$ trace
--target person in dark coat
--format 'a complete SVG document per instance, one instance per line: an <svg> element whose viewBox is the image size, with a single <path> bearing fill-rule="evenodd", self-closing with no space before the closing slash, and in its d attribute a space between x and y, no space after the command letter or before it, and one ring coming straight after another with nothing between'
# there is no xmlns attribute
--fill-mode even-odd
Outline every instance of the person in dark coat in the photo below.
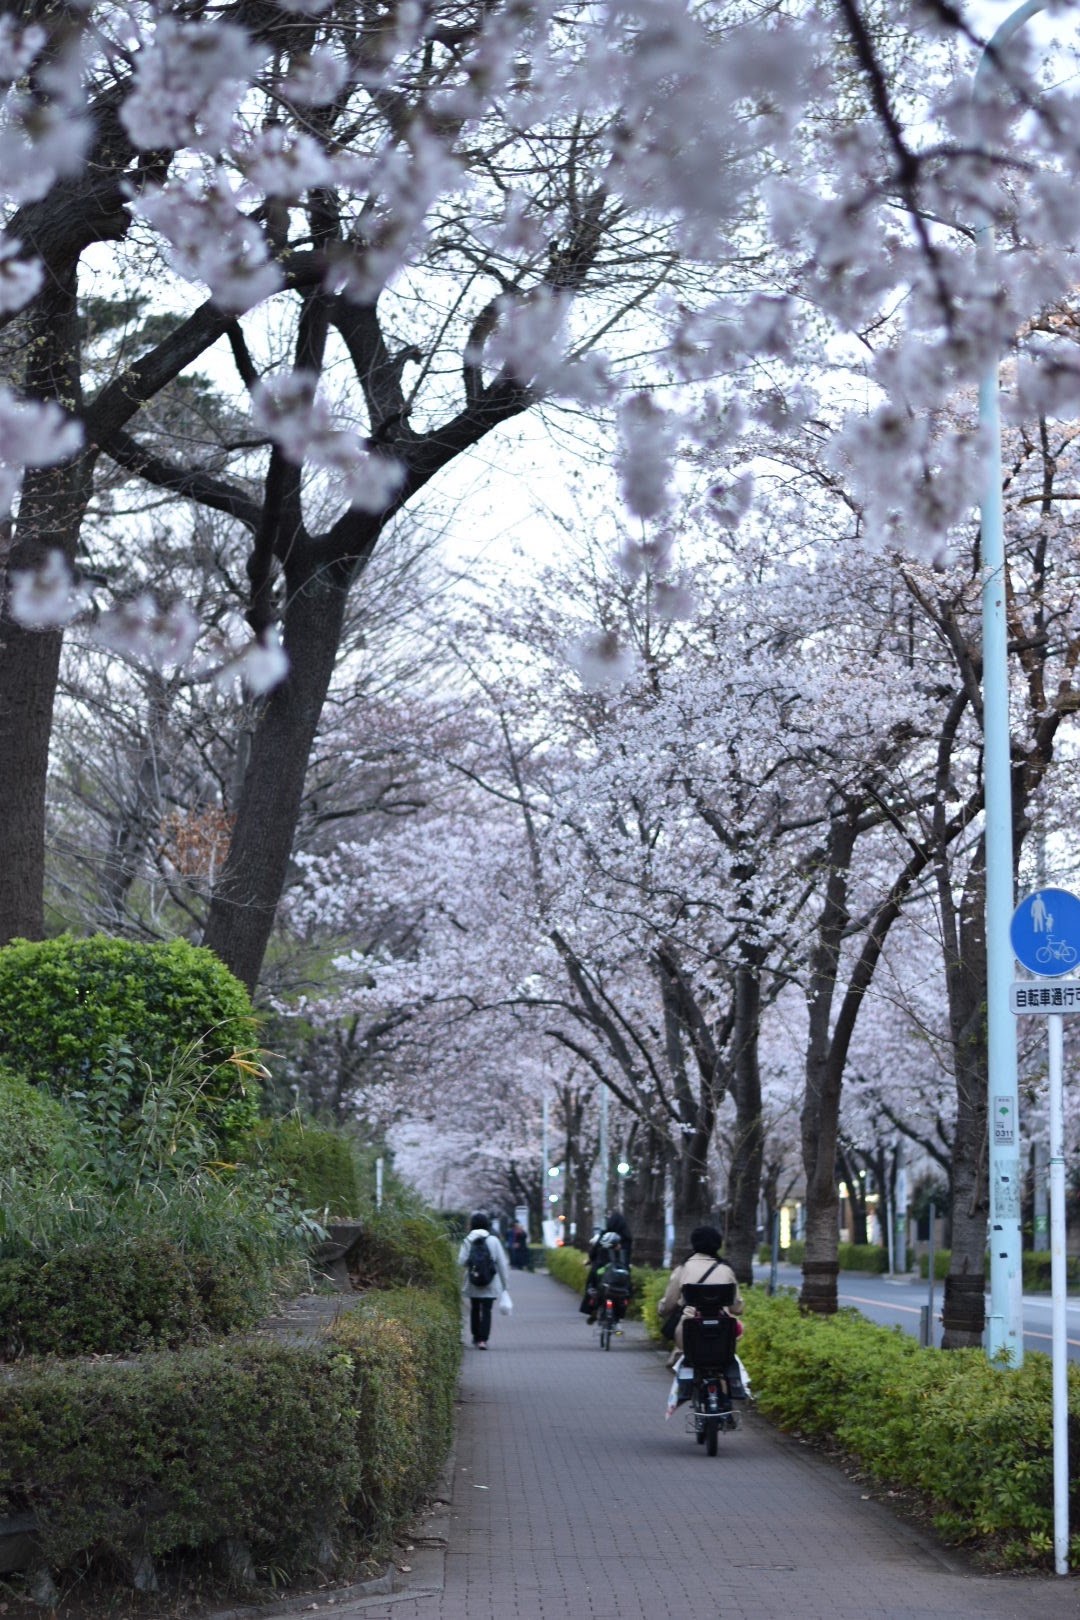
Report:
<svg viewBox="0 0 1080 1620"><path fill-rule="evenodd" d="M509 1253L511 1267L515 1269L528 1269L530 1260L528 1236L526 1229L520 1222L515 1221L510 1234Z"/></svg>
<svg viewBox="0 0 1080 1620"><path fill-rule="evenodd" d="M627 1221L620 1211L608 1212L603 1224L595 1229L587 1252L590 1264L584 1295L578 1311L586 1315L589 1325L595 1321L599 1273L612 1261L617 1261L629 1268L631 1263L632 1237Z"/></svg>

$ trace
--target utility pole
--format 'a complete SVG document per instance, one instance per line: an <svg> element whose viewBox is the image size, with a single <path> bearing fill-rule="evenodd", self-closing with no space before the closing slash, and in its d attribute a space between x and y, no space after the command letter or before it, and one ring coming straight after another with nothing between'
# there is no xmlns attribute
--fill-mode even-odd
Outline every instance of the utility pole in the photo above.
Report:
<svg viewBox="0 0 1080 1620"><path fill-rule="evenodd" d="M1013 968L1009 929L1014 904L1011 768L1001 434L996 353L979 383L979 421L984 443L981 502L985 837L988 1058L988 1117L1018 1118L1016 1036L1009 1000ZM996 1142L994 1129L989 1130L990 1261L990 1312L987 1323L986 1349L991 1362L1003 1357L1012 1367L1023 1361L1020 1165L1017 1137ZM1026 0L996 30L983 53L974 78L974 101L988 103L997 88L996 74L1008 42L1030 18L1044 9L1048 0ZM999 287L992 211L989 207L977 223L976 240L982 283L991 308Z"/></svg>

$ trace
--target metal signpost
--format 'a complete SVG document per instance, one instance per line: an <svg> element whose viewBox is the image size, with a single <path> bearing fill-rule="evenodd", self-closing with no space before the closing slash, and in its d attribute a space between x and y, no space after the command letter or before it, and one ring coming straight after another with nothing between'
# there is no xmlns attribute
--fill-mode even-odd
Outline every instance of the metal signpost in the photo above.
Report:
<svg viewBox="0 0 1080 1620"><path fill-rule="evenodd" d="M1063 1071L1064 1014L1080 1011L1080 980L1063 977L1080 958L1080 899L1066 890L1042 888L1030 895L1016 908L1009 931L1014 951L1023 966L1053 983L1025 981L1012 984L1010 1002L1013 1013L1045 1015L1048 1023L1050 1246L1051 1258L1054 1542L1055 1571L1066 1575L1069 1536L1068 1411L1066 1318L1066 1254ZM990 1141L992 1159L998 1130L997 1107Z"/></svg>

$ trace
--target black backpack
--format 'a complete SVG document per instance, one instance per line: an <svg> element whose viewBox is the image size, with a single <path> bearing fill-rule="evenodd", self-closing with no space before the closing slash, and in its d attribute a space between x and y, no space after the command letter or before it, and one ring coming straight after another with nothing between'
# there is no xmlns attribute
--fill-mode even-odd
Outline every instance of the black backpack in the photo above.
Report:
<svg viewBox="0 0 1080 1620"><path fill-rule="evenodd" d="M483 1288L489 1286L496 1274L496 1264L485 1236L479 1236L472 1239L468 1253L467 1272L469 1283L473 1286Z"/></svg>

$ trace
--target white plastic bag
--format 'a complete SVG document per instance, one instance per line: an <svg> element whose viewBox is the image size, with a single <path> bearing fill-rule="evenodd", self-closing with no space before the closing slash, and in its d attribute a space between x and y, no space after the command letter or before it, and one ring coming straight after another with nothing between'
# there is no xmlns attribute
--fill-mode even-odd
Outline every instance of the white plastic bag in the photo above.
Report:
<svg viewBox="0 0 1080 1620"><path fill-rule="evenodd" d="M500 1295L498 1303L498 1308L501 1315L508 1316L512 1315L513 1305L512 1299L508 1290L503 1289Z"/></svg>
<svg viewBox="0 0 1080 1620"><path fill-rule="evenodd" d="M665 1416L665 1420L670 1419L676 1409L678 1402L678 1383L677 1378L673 1378L666 1405Z"/></svg>

